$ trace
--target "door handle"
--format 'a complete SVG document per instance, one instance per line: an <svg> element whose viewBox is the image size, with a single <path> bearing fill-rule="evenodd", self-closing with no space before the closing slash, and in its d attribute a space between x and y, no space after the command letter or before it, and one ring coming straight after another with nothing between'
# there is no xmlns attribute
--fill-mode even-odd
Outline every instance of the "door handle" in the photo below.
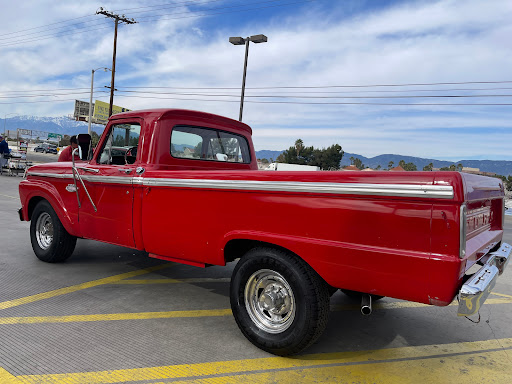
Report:
<svg viewBox="0 0 512 384"><path fill-rule="evenodd" d="M119 173L120 172L127 174L130 174L132 171L132 169L119 169Z"/></svg>
<svg viewBox="0 0 512 384"><path fill-rule="evenodd" d="M80 169L84 171L96 173L99 173L99 169L96 169L84 167L77 167L75 168Z"/></svg>

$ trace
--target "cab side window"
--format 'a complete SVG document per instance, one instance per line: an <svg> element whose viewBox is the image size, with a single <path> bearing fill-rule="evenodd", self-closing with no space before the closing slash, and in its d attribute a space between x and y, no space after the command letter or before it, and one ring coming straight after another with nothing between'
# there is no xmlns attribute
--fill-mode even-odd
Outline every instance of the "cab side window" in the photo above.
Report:
<svg viewBox="0 0 512 384"><path fill-rule="evenodd" d="M120 165L133 164L136 160L139 143L141 128L140 124L136 123L128 123L126 124L116 124L111 127L108 137L101 151L97 160L99 164L116 165Z"/></svg>

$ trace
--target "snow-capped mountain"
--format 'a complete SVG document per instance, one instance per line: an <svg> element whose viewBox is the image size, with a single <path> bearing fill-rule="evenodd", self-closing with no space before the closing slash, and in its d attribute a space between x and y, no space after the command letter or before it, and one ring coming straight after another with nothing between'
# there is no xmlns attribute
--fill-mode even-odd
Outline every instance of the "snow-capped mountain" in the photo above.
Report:
<svg viewBox="0 0 512 384"><path fill-rule="evenodd" d="M87 122L75 121L65 116L59 117L47 117L25 116L14 116L4 119L0 118L0 132L7 131L14 131L18 129L22 129L35 130L66 135L75 135L81 133L87 133L88 129L88 125ZM92 124L92 130L99 134L103 133L104 125Z"/></svg>

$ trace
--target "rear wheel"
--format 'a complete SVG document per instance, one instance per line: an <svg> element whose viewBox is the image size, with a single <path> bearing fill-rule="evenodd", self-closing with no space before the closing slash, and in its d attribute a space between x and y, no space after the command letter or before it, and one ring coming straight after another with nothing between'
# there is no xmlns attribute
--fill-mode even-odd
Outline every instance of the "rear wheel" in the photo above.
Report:
<svg viewBox="0 0 512 384"><path fill-rule="evenodd" d="M328 285L301 259L294 255L271 248L255 248L242 257L234 269L230 290L231 306L236 321L243 334L255 345L264 350L277 355L287 355L299 352L311 345L323 332L328 321L329 309L329 298Z"/></svg>
<svg viewBox="0 0 512 384"><path fill-rule="evenodd" d="M48 201L42 200L36 206L31 217L30 234L32 247L36 255L40 260L51 263L61 262L70 257L74 250L76 243L76 237L70 235L63 226L54 210Z"/></svg>

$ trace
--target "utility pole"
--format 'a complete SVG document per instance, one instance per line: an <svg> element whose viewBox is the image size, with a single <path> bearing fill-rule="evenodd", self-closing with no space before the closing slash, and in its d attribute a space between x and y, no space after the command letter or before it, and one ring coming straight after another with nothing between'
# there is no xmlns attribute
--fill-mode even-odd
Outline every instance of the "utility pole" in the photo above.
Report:
<svg viewBox="0 0 512 384"><path fill-rule="evenodd" d="M109 116L109 118L112 114L113 103L114 91L115 69L116 57L117 35L118 26L119 22L123 22L127 24L134 24L137 22L133 18L131 19L126 18L125 15L121 15L121 16L105 10L101 6L95 14L102 14L109 18L113 18L115 21L114 43L113 50L113 59L111 68L112 72L110 90Z"/></svg>

